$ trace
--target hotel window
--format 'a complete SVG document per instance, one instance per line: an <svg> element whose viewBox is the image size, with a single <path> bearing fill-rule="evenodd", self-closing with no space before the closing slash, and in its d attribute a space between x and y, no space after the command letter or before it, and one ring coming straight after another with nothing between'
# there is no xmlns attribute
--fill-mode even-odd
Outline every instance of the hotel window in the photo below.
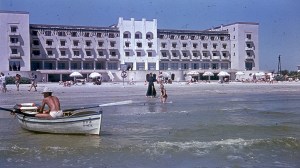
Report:
<svg viewBox="0 0 300 168"><path fill-rule="evenodd" d="M221 41L224 41L225 38L222 36L220 38Z"/></svg>
<svg viewBox="0 0 300 168"><path fill-rule="evenodd" d="M251 34L247 34L246 37L247 39L251 40Z"/></svg>
<svg viewBox="0 0 300 168"><path fill-rule="evenodd" d="M203 43L203 48L206 49L207 49L208 45L207 43Z"/></svg>
<svg viewBox="0 0 300 168"><path fill-rule="evenodd" d="M108 66L108 70L117 70L118 68L118 63L112 62L108 62L107 65Z"/></svg>
<svg viewBox="0 0 300 168"><path fill-rule="evenodd" d="M115 47L116 42L112 41L111 40L110 45L111 47Z"/></svg>
<svg viewBox="0 0 300 168"><path fill-rule="evenodd" d="M61 56L66 56L66 51L65 50L61 50L61 52L60 50Z"/></svg>
<svg viewBox="0 0 300 168"><path fill-rule="evenodd" d="M174 70L178 70L178 63L171 63L171 69Z"/></svg>
<svg viewBox="0 0 300 168"><path fill-rule="evenodd" d="M104 52L102 50L98 50L98 55L100 56L104 56Z"/></svg>
<svg viewBox="0 0 300 168"><path fill-rule="evenodd" d="M53 42L52 40L46 40L46 44L49 46L52 46Z"/></svg>
<svg viewBox="0 0 300 168"><path fill-rule="evenodd" d="M40 55L40 51L38 50L33 50L32 53L35 57L36 56Z"/></svg>
<svg viewBox="0 0 300 168"><path fill-rule="evenodd" d="M99 38L103 37L102 36L102 33L98 33L95 35Z"/></svg>
<svg viewBox="0 0 300 168"><path fill-rule="evenodd" d="M124 33L123 36L123 38L130 38L128 33Z"/></svg>
<svg viewBox="0 0 300 168"><path fill-rule="evenodd" d="M198 57L198 56L197 52L193 52L193 57Z"/></svg>
<svg viewBox="0 0 300 168"><path fill-rule="evenodd" d="M18 54L18 49L14 48L12 48L11 51L12 54Z"/></svg>
<svg viewBox="0 0 300 168"><path fill-rule="evenodd" d="M104 42L100 41L98 41L98 45L99 47L103 47Z"/></svg>
<svg viewBox="0 0 300 168"><path fill-rule="evenodd" d="M149 48L152 48L153 43L151 42L149 42L148 45Z"/></svg>
<svg viewBox="0 0 300 168"><path fill-rule="evenodd" d="M66 63L62 62L58 62L57 66L58 64L58 69L62 70L65 69L66 71L67 68Z"/></svg>
<svg viewBox="0 0 300 168"><path fill-rule="evenodd" d="M148 57L152 57L152 55L153 57L152 52L148 52Z"/></svg>
<svg viewBox="0 0 300 168"><path fill-rule="evenodd" d="M203 57L208 57L208 53L207 52L203 52Z"/></svg>
<svg viewBox="0 0 300 168"><path fill-rule="evenodd" d="M38 35L38 31L34 30L30 33L34 36L37 36Z"/></svg>
<svg viewBox="0 0 300 168"><path fill-rule="evenodd" d="M130 56L130 52L125 52L125 56Z"/></svg>
<svg viewBox="0 0 300 168"><path fill-rule="evenodd" d="M213 52L213 56L218 56L216 52Z"/></svg>
<svg viewBox="0 0 300 168"><path fill-rule="evenodd" d="M247 48L251 48L252 47L251 44L247 43L249 44L245 44L247 45Z"/></svg>
<svg viewBox="0 0 300 168"><path fill-rule="evenodd" d="M161 47L164 48L166 48L167 43L166 45L166 43L161 43Z"/></svg>
<svg viewBox="0 0 300 168"><path fill-rule="evenodd" d="M222 45L224 50L225 49L227 48L227 44L224 44Z"/></svg>
<svg viewBox="0 0 300 168"><path fill-rule="evenodd" d="M73 43L74 46L79 46L79 41L78 40L74 40Z"/></svg>
<svg viewBox="0 0 300 168"><path fill-rule="evenodd" d="M177 56L176 52L172 52L172 56L174 57L178 57Z"/></svg>
<svg viewBox="0 0 300 168"><path fill-rule="evenodd" d="M145 70L145 63L136 63L136 66L137 70Z"/></svg>
<svg viewBox="0 0 300 168"><path fill-rule="evenodd" d="M228 63L221 63L221 69L227 69L225 70L229 69L229 67Z"/></svg>
<svg viewBox="0 0 300 168"><path fill-rule="evenodd" d="M16 44L14 43L18 43L18 38L16 37L11 37L10 40L10 42Z"/></svg>
<svg viewBox="0 0 300 168"><path fill-rule="evenodd" d="M210 37L211 41L214 41L216 39L214 38L216 37L212 36Z"/></svg>
<svg viewBox="0 0 300 168"><path fill-rule="evenodd" d="M195 40L195 36L191 36L191 40Z"/></svg>
<svg viewBox="0 0 300 168"><path fill-rule="evenodd" d="M183 54L183 57L188 57L187 53L185 52L181 53Z"/></svg>
<svg viewBox="0 0 300 168"><path fill-rule="evenodd" d="M226 52L223 52L222 55L223 57L227 57L227 56Z"/></svg>
<svg viewBox="0 0 300 168"><path fill-rule="evenodd" d="M90 50L86 50L86 56L92 56L92 52Z"/></svg>
<svg viewBox="0 0 300 168"><path fill-rule="evenodd" d="M216 49L217 48L217 44L214 43L213 45L213 49Z"/></svg>
<svg viewBox="0 0 300 168"><path fill-rule="evenodd" d="M199 69L199 63L192 63L192 69Z"/></svg>
<svg viewBox="0 0 300 168"><path fill-rule="evenodd" d="M181 40L184 40L185 38L186 37L182 35L181 37L180 35Z"/></svg>
<svg viewBox="0 0 300 168"><path fill-rule="evenodd" d="M140 57L141 57L141 52L137 52L137 56Z"/></svg>
<svg viewBox="0 0 300 168"><path fill-rule="evenodd" d="M39 40L33 40L33 45L38 46L39 44Z"/></svg>
<svg viewBox="0 0 300 168"><path fill-rule="evenodd" d="M79 56L80 55L79 50L74 50L73 52L74 56Z"/></svg>
<svg viewBox="0 0 300 168"><path fill-rule="evenodd" d="M201 36L200 38L201 40L205 40L205 36Z"/></svg>
<svg viewBox="0 0 300 168"><path fill-rule="evenodd" d="M250 55L252 54L248 51L246 52L248 57L252 56Z"/></svg>
<svg viewBox="0 0 300 168"><path fill-rule="evenodd" d="M156 68L156 63L148 63L148 70L155 70Z"/></svg>
<svg viewBox="0 0 300 168"><path fill-rule="evenodd" d="M197 48L198 44L197 43L193 43L193 48Z"/></svg>
<svg viewBox="0 0 300 168"><path fill-rule="evenodd" d="M12 33L16 33L17 31L17 26L11 26L11 31Z"/></svg>
<svg viewBox="0 0 300 168"><path fill-rule="evenodd" d="M105 64L102 62L96 62L96 69L105 69Z"/></svg>
<svg viewBox="0 0 300 168"><path fill-rule="evenodd" d="M162 52L162 57L167 57L167 53L166 52Z"/></svg>
<svg viewBox="0 0 300 168"><path fill-rule="evenodd" d="M110 54L112 56L116 56L116 52L115 51L111 51Z"/></svg>
<svg viewBox="0 0 300 168"><path fill-rule="evenodd" d="M64 32L59 31L58 34L58 36L66 36L66 33Z"/></svg>
<svg viewBox="0 0 300 168"><path fill-rule="evenodd" d="M51 50L47 50L47 54L48 56L52 56L53 55L53 51Z"/></svg>
<svg viewBox="0 0 300 168"><path fill-rule="evenodd" d="M183 47L187 47L187 43L183 43L182 46Z"/></svg>
<svg viewBox="0 0 300 168"><path fill-rule="evenodd" d="M161 39L164 39L164 35L159 35L160 40Z"/></svg>
<svg viewBox="0 0 300 168"><path fill-rule="evenodd" d="M175 39L175 37L176 36L172 35L171 34L170 39Z"/></svg>
<svg viewBox="0 0 300 168"><path fill-rule="evenodd" d="M137 47L142 48L142 43L138 42L137 43Z"/></svg>
<svg viewBox="0 0 300 168"><path fill-rule="evenodd" d="M109 33L109 38L115 38L115 37L114 33Z"/></svg>
<svg viewBox="0 0 300 168"><path fill-rule="evenodd" d="M209 63L202 63L201 66L202 69L209 69L210 68Z"/></svg>
<svg viewBox="0 0 300 168"><path fill-rule="evenodd" d="M51 31L45 31L45 36L51 36Z"/></svg>
<svg viewBox="0 0 300 168"><path fill-rule="evenodd" d="M62 40L60 42L61 47L62 46L66 46L66 41Z"/></svg>
<svg viewBox="0 0 300 168"><path fill-rule="evenodd" d="M91 46L91 41L86 41L86 46L89 46L87 47Z"/></svg>
<svg viewBox="0 0 300 168"><path fill-rule="evenodd" d="M84 35L84 37L89 37L90 35L90 33L89 32L85 32Z"/></svg>
<svg viewBox="0 0 300 168"><path fill-rule="evenodd" d="M168 63L160 63L160 65L159 69L164 70L168 70Z"/></svg>
<svg viewBox="0 0 300 168"><path fill-rule="evenodd" d="M77 37L77 32L71 32L71 36L73 37Z"/></svg>
<svg viewBox="0 0 300 168"><path fill-rule="evenodd" d="M142 37L141 33L136 33L135 35L135 39L142 39Z"/></svg>
<svg viewBox="0 0 300 168"><path fill-rule="evenodd" d="M152 34L146 34L146 39L153 39L151 35Z"/></svg>
<svg viewBox="0 0 300 168"><path fill-rule="evenodd" d="M189 67L188 63L182 63L181 65L181 69L189 69Z"/></svg>
<svg viewBox="0 0 300 168"><path fill-rule="evenodd" d="M212 64L212 69L218 69L218 65L219 67L218 63L212 63L211 66Z"/></svg>
<svg viewBox="0 0 300 168"><path fill-rule="evenodd" d="M129 47L130 46L130 42L125 42L125 47Z"/></svg>
<svg viewBox="0 0 300 168"><path fill-rule="evenodd" d="M176 48L177 44L178 43L172 43L172 47L175 48Z"/></svg>

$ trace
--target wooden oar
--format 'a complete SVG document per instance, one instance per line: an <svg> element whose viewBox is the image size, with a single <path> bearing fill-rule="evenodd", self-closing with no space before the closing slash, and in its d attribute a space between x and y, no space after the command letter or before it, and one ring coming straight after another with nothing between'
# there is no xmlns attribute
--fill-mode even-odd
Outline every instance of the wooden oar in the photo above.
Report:
<svg viewBox="0 0 300 168"><path fill-rule="evenodd" d="M70 111L68 112L79 110L92 108L101 107L110 106L123 105L130 104L134 102L131 100L126 100L128 101L123 101L111 103L96 105L96 106L80 107L76 108L68 109L63 110L63 112L67 112Z"/></svg>
<svg viewBox="0 0 300 168"><path fill-rule="evenodd" d="M24 116L35 117L35 114L29 114L21 112L21 111L9 109L1 107L0 106L0 110L8 111L12 113L16 113L24 115Z"/></svg>

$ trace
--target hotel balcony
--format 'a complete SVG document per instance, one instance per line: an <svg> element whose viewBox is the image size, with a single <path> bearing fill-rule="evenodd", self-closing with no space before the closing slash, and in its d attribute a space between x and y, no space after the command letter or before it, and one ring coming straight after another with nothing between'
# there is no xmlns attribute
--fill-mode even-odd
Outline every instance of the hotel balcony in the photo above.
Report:
<svg viewBox="0 0 300 168"><path fill-rule="evenodd" d="M179 60L180 59L179 56L171 56L171 60Z"/></svg>
<svg viewBox="0 0 300 168"><path fill-rule="evenodd" d="M20 46L20 42L11 42L10 41L9 46Z"/></svg>
<svg viewBox="0 0 300 168"><path fill-rule="evenodd" d="M108 59L113 59L118 60L119 59L119 55L110 55L109 54Z"/></svg>
<svg viewBox="0 0 300 168"><path fill-rule="evenodd" d="M17 54L10 53L10 58L13 59L21 59L21 54L19 53L15 53Z"/></svg>
<svg viewBox="0 0 300 168"><path fill-rule="evenodd" d="M181 50L186 50L184 51L189 50L192 48L189 46L185 46L187 47L181 47Z"/></svg>
<svg viewBox="0 0 300 168"><path fill-rule="evenodd" d="M82 57L82 55L76 55L72 54L71 57L77 59L83 58Z"/></svg>
<svg viewBox="0 0 300 168"><path fill-rule="evenodd" d="M69 58L69 55L68 54L64 55L59 54L58 57L59 58Z"/></svg>
<svg viewBox="0 0 300 168"><path fill-rule="evenodd" d="M101 56L97 54L96 58L101 59L106 59L106 55L103 55Z"/></svg>
<svg viewBox="0 0 300 168"><path fill-rule="evenodd" d="M105 45L100 46L98 45L97 44L96 49L106 49Z"/></svg>
<svg viewBox="0 0 300 168"><path fill-rule="evenodd" d="M253 42L253 40L248 38L245 38L245 42Z"/></svg>
<svg viewBox="0 0 300 168"><path fill-rule="evenodd" d="M220 56L212 56L212 60L220 60Z"/></svg>
<svg viewBox="0 0 300 168"><path fill-rule="evenodd" d="M255 50L255 48L253 47L245 47L245 50Z"/></svg>
<svg viewBox="0 0 300 168"><path fill-rule="evenodd" d="M75 49L81 49L82 48L81 45L77 45L77 46L72 45L72 48Z"/></svg>
<svg viewBox="0 0 300 168"><path fill-rule="evenodd" d="M117 49L119 48L115 45L116 46L108 46L108 49Z"/></svg>
<svg viewBox="0 0 300 168"><path fill-rule="evenodd" d="M255 58L254 55L246 55L246 59L254 59Z"/></svg>
<svg viewBox="0 0 300 168"><path fill-rule="evenodd" d="M68 45L62 46L60 44L59 48L64 49L68 49L70 47Z"/></svg>
<svg viewBox="0 0 300 168"><path fill-rule="evenodd" d="M211 58L211 56L202 56L202 60L210 60Z"/></svg>
<svg viewBox="0 0 300 168"><path fill-rule="evenodd" d="M56 48L56 45L47 45L46 43L45 48L52 48L52 49Z"/></svg>
<svg viewBox="0 0 300 168"><path fill-rule="evenodd" d="M46 58L52 58L52 59L56 58L56 55L54 54L50 55L46 55Z"/></svg>
<svg viewBox="0 0 300 168"><path fill-rule="evenodd" d="M181 56L181 60L186 60L184 61L189 60L191 59L190 56Z"/></svg>
<svg viewBox="0 0 300 168"><path fill-rule="evenodd" d="M94 48L91 44L90 46L84 45L84 48L87 49L93 49Z"/></svg>
<svg viewBox="0 0 300 168"><path fill-rule="evenodd" d="M160 59L163 60L169 60L170 58L170 56L164 56L160 55Z"/></svg>
<svg viewBox="0 0 300 168"><path fill-rule="evenodd" d="M198 56L191 56L191 59L194 60L200 60L200 55Z"/></svg>
<svg viewBox="0 0 300 168"><path fill-rule="evenodd" d="M11 36L19 36L20 34L21 33L17 31L15 32L9 32L8 35Z"/></svg>
<svg viewBox="0 0 300 168"><path fill-rule="evenodd" d="M145 48L141 47L136 46L135 49L135 50L139 50L140 51L145 50L143 49Z"/></svg>
<svg viewBox="0 0 300 168"><path fill-rule="evenodd" d="M224 60L230 60L230 57L229 56L223 57L225 56L221 56L221 59Z"/></svg>

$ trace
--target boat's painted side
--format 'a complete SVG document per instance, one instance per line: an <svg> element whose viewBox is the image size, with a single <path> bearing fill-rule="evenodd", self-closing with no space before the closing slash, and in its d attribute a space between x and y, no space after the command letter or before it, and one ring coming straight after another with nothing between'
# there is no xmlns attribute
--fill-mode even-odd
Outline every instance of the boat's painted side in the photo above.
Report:
<svg viewBox="0 0 300 168"><path fill-rule="evenodd" d="M91 134L100 135L102 116L102 111L97 112L93 111L91 112L79 112L74 114L70 116L66 116L53 119L45 119L33 117L28 117L21 114L16 114L21 127L27 130L38 132L50 133L63 134Z"/></svg>

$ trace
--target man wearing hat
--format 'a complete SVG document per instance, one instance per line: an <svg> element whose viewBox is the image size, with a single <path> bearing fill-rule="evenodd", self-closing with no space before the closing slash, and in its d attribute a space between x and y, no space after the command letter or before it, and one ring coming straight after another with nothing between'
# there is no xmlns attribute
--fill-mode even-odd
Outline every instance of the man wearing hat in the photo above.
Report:
<svg viewBox="0 0 300 168"><path fill-rule="evenodd" d="M53 119L58 117L63 116L63 113L60 107L60 103L59 99L55 96L52 96L52 90L47 87L46 86L43 90L42 94L44 95L44 99L42 101L42 105L39 110L41 112L37 114L36 113L36 117L45 118ZM47 105L49 109L44 111L45 105Z"/></svg>

